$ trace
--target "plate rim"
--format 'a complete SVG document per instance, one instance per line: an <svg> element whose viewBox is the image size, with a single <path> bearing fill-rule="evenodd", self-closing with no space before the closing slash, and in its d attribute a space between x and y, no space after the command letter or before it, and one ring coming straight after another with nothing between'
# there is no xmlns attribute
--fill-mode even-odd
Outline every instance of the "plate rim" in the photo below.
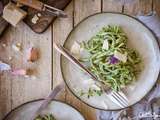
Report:
<svg viewBox="0 0 160 120"><path fill-rule="evenodd" d="M154 88L154 87L156 84L158 80L158 76L160 75L160 66L159 68L159 72L157 76L157 78L153 86L152 87L141 99L134 103L130 105L123 108L113 109L105 109L93 106L94 105L91 105L83 100L77 95L75 94L69 86L65 79L64 74L62 70L62 59L63 55L60 55L60 64L61 74L64 81L67 87L74 96L83 103L95 109L106 111L117 111L121 110L126 109L133 106L145 98ZM149 30L149 31L153 36L155 39L156 44L158 48L159 54L160 52L160 45L158 41L158 38L152 30L145 24L141 21L135 17L124 13L118 12L104 12L100 13L97 13L90 15L87 17L81 20L69 33L63 44L64 47L66 43L66 42L71 35L74 30L83 22L89 18L93 16L95 16L101 14L107 14L105 13L114 14L123 15L131 18L135 20L141 24L142 25Z"/></svg>
<svg viewBox="0 0 160 120"><path fill-rule="evenodd" d="M31 103L42 101L46 100L44 99L34 99L36 100L32 100L24 103L18 106L11 110L9 110L11 111L7 113L2 119L2 120L6 120L10 115L11 113L24 106ZM60 100L54 99L53 98L51 102L57 102L67 105L77 111L81 116L84 120L86 120L86 118L85 118L83 114L82 116L82 114L75 106L71 105L68 103Z"/></svg>

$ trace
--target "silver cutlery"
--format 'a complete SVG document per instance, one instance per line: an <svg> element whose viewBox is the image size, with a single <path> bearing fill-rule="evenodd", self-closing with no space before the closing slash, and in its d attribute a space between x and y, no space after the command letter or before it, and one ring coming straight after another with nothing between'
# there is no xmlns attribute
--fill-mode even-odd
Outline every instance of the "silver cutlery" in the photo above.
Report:
<svg viewBox="0 0 160 120"><path fill-rule="evenodd" d="M53 45L55 49L70 61L74 64L81 68L82 69L92 77L94 81L95 81L100 84L101 88L112 101L113 102L120 106L120 107L124 108L128 106L129 105L129 101L126 96L122 91L117 91L119 92L114 91L109 88L108 88L99 80L98 80L96 76L92 73L82 64L73 56L72 56L68 50L61 45L54 43Z"/></svg>
<svg viewBox="0 0 160 120"><path fill-rule="evenodd" d="M35 111L31 117L31 120L34 120L37 116L41 114L41 113L49 104L56 96L64 87L64 83L61 83L55 87L53 91L48 95L50 96L47 96L41 104L39 108Z"/></svg>
<svg viewBox="0 0 160 120"><path fill-rule="evenodd" d="M55 16L62 17L64 18L68 16L67 15L64 11L49 5L45 4L42 2L38 0L13 0L11 1L17 2L23 5L36 9L36 10L50 13Z"/></svg>

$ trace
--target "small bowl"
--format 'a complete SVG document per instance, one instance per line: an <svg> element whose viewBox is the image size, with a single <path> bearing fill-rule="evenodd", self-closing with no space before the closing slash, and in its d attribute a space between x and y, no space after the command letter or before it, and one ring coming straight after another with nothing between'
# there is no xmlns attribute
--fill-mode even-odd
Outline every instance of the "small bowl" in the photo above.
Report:
<svg viewBox="0 0 160 120"><path fill-rule="evenodd" d="M70 105L60 101L54 100L48 105L48 107L42 111L42 114L52 114L56 119L57 120L85 120L85 119L80 113L80 112ZM32 114L33 113L34 113L41 104L43 100L37 100L29 102L28 102L16 108L6 115L6 117L2 120L31 120L31 118L30 118Z"/></svg>
<svg viewBox="0 0 160 120"><path fill-rule="evenodd" d="M79 23L71 32L66 40L64 44L64 47L70 50L75 41L80 42L87 40L88 40L93 36L100 30L105 26L110 25L117 25L122 27L128 38L128 46L137 50L142 58L144 67L142 71L139 76L135 82L127 86L126 87L124 92L128 98L129 100L129 106L123 107L125 108L131 106L140 101L140 100L146 96L156 83L160 69L160 53L156 38L149 28L148 29L145 25L135 18L124 14L118 13L99 13L88 17ZM105 94L105 93L100 96L96 96L88 98L83 96L79 94L81 90L88 90L89 83L87 83L88 78L89 79L88 75L84 74L81 70L74 65L63 56L61 56L61 69L63 78L68 87L75 96L88 105L94 108L104 110L119 110L123 109L123 108L117 105L110 100Z"/></svg>

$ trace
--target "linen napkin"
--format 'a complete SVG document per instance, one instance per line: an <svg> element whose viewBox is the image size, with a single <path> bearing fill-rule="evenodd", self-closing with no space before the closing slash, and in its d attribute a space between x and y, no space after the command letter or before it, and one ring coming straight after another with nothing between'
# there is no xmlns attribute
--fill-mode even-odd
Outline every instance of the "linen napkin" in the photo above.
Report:
<svg viewBox="0 0 160 120"><path fill-rule="evenodd" d="M98 111L98 120L160 120L160 99L158 102L158 100L160 97L160 82L158 82L155 86L153 90L149 93L147 97L146 97L141 101L135 105L131 107L124 110L118 111L113 111L109 112L103 111ZM147 26L151 29L158 39L159 45L160 43L160 16L159 16L154 12L152 12L152 13L146 16L137 16L137 18L141 21ZM160 81L160 75L158 80ZM159 101L159 106L157 105L158 103ZM153 107L151 110L151 105ZM154 111L152 111L153 108Z"/></svg>

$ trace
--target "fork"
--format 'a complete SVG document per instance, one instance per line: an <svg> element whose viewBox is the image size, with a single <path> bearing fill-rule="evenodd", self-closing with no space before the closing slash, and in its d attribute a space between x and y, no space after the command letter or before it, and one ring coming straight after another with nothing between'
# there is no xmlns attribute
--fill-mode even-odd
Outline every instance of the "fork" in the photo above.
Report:
<svg viewBox="0 0 160 120"><path fill-rule="evenodd" d="M116 91L109 89L111 88L106 88L106 86L101 82L103 81L98 80L96 76L92 73L82 64L73 56L72 56L68 50L61 45L59 44L53 43L53 47L60 53L70 61L74 64L81 68L82 69L92 77L95 82L100 84L101 88L111 100L111 101L115 103L121 107L124 108L128 106L129 105L129 101L124 93L121 91L116 92Z"/></svg>

